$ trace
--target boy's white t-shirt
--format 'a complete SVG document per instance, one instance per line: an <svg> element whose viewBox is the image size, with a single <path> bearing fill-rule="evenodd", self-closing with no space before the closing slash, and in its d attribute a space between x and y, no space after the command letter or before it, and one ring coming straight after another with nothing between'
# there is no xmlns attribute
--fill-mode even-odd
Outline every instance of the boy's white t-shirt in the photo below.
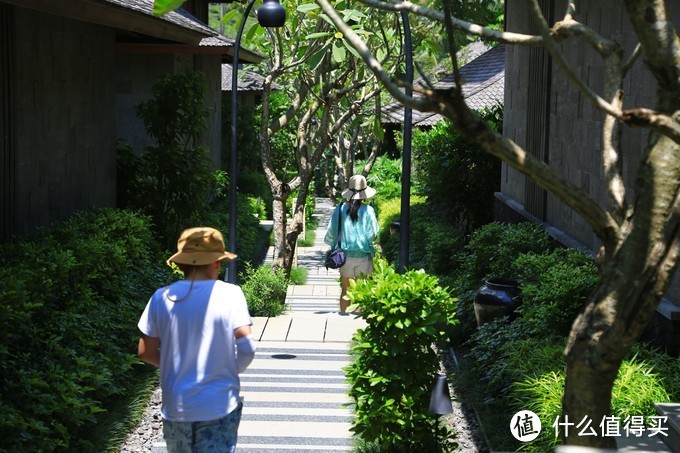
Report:
<svg viewBox="0 0 680 453"><path fill-rule="evenodd" d="M172 421L208 421L223 417L238 407L240 383L237 368L234 332L236 328L252 324L244 294L240 287L218 280L195 280L189 293L192 282L188 280L180 280L171 285L157 290L150 299L138 323L140 331L150 337L160 338L160 368L162 395L161 413L164 419Z"/></svg>

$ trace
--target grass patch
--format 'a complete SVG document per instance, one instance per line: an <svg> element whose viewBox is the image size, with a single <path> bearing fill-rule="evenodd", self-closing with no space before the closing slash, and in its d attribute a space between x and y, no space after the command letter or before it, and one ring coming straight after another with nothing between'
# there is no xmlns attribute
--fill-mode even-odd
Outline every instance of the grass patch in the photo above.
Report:
<svg viewBox="0 0 680 453"><path fill-rule="evenodd" d="M145 367L140 372L136 380L136 384L127 395L122 397L114 407L110 408L106 416L102 417L102 421L92 429L89 436L93 441L95 451L119 452L122 444L127 436L141 421L154 391L159 386L159 372L157 368L146 365L139 365Z"/></svg>
<svg viewBox="0 0 680 453"><path fill-rule="evenodd" d="M313 217L306 225L304 238L298 237L298 247L310 247L314 245L316 237L316 230L318 226L319 222L318 218Z"/></svg>
<svg viewBox="0 0 680 453"><path fill-rule="evenodd" d="M301 267L295 267L291 269L290 281L288 282L293 285L303 285L306 283L308 275L308 269Z"/></svg>

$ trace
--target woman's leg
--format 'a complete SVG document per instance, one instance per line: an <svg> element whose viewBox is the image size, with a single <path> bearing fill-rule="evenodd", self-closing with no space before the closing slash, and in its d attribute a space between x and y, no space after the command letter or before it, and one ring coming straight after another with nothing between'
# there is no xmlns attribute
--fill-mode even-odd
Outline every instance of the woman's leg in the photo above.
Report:
<svg viewBox="0 0 680 453"><path fill-rule="evenodd" d="M346 312L347 308L350 304L349 300L346 295L349 286L350 278L349 277L341 276L341 285L340 308L340 312L342 313Z"/></svg>

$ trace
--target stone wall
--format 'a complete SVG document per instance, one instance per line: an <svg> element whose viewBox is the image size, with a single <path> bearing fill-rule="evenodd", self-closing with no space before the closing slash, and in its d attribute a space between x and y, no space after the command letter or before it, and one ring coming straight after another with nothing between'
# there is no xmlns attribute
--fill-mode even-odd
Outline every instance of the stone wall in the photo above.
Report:
<svg viewBox="0 0 680 453"><path fill-rule="evenodd" d="M207 146L212 160L216 166L220 165L222 141L221 124L221 57L217 55L174 55L169 53L157 54L132 54L118 53L116 57L116 101L117 105L116 120L119 138L126 142L137 152L148 146L155 146L155 140L147 134L143 122L136 116L135 106L151 98L151 89L160 77L186 70L196 70L201 74L206 87L206 100L205 104L209 111L207 129L200 135L198 144Z"/></svg>
<svg viewBox="0 0 680 453"><path fill-rule="evenodd" d="M28 234L37 226L66 218L77 210L97 206L113 206L115 202L115 100L112 74L114 70L114 30L16 7L15 12L15 69L13 85L15 89L14 121L16 212L15 234Z"/></svg>
<svg viewBox="0 0 680 453"><path fill-rule="evenodd" d="M547 159L551 166L573 183L580 186L602 205L606 207L606 191L601 159L603 114L595 109L578 93L553 64L548 84L549 95ZM529 117L535 113L529 110L527 99L529 74L533 69L530 63L530 49L523 47L509 45L506 51L506 67L504 133L523 147L527 145L527 135L535 132L529 130ZM634 34L622 6L614 0L593 0L580 3L576 19L595 29L603 35L615 39L622 44L627 58L636 44ZM541 221L563 232L593 252L601 245L585 221L553 196L548 193L544 216L528 210ZM588 46L581 44L576 46L573 38L560 46L567 61L576 66L576 73L599 93L603 91L603 66L599 55ZM638 106L653 107L655 82L640 58L631 69L624 86L626 107ZM633 184L633 176L649 135L647 130L625 127L623 133L624 176L630 188ZM514 202L511 210L524 209L528 195L526 177L504 164L502 170L501 193L497 199L502 204L508 199ZM507 5L507 31L526 32L530 31L528 3L516 0L508 0ZM677 28L680 28L680 3L669 2L668 7ZM680 304L680 283L677 277L667 297ZM566 0L554 1L556 19L565 11ZM506 206L497 208L497 213L508 213ZM628 192L627 196L630 201L633 194Z"/></svg>

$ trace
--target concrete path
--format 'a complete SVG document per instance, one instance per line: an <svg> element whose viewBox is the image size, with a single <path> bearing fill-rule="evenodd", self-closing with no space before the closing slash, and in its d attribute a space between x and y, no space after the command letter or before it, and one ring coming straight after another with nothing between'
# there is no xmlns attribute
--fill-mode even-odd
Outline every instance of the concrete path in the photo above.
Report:
<svg viewBox="0 0 680 453"><path fill-rule="evenodd" d="M364 321L352 315L338 315L338 304L340 291L338 270L325 270L323 259L328 246L322 242L333 208L329 199L316 199L315 215L320 219L314 246L298 248L298 266L308 268L307 284L289 287L286 301L290 309L276 318L254 318L254 335L258 340L256 358L241 378L241 394L244 399L243 417L240 425L237 452L272 452L293 451L297 452L350 451L352 443L351 422L352 410L346 406L349 401L343 369L349 362L348 352L350 339L355 331L365 325ZM273 256L270 249L268 260Z"/></svg>

